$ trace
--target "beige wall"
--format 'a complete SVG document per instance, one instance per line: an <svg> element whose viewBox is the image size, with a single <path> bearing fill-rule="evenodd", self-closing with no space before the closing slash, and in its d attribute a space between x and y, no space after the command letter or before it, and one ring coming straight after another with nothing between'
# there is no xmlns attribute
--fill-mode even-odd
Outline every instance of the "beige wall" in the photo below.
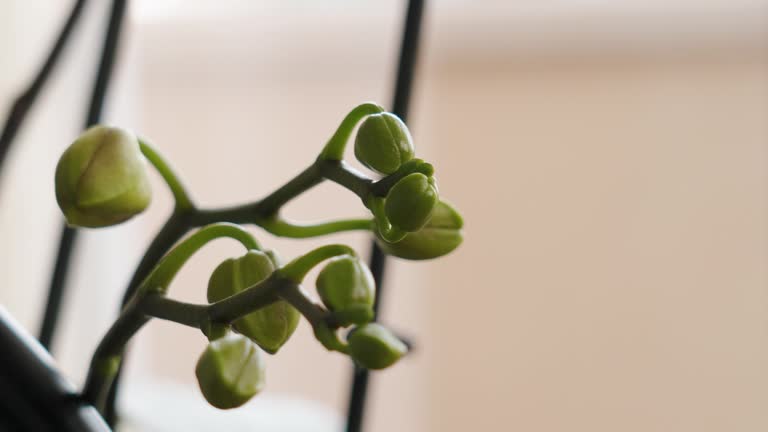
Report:
<svg viewBox="0 0 768 432"><path fill-rule="evenodd" d="M433 263L391 262L384 319L417 341L415 353L393 369L374 375L370 431L419 431L513 430L542 432L655 431L765 431L768 427L768 217L768 58L756 16L765 5L719 14L695 13L680 2L675 17L654 28L666 11L566 14L550 19L540 11L527 21L508 6L484 6L464 11L450 2L435 4L430 12L412 120L419 155L436 163L441 191L461 209L466 219L466 242L455 254ZM348 109L361 100L387 101L397 38L398 7L283 10L276 6L245 8L240 14L181 18L136 14L128 50L133 66L119 94L136 104L137 118L120 118L153 140L175 163L201 203L218 206L260 196L306 165ZM349 365L343 357L323 352L303 323L295 339L269 363L268 395L298 395L344 411ZM198 333L165 323L153 323L138 339L131 379L166 378L194 386L193 366L205 342ZM316 218L364 214L359 202L332 185L324 185L287 208L288 215ZM219 259L238 252L233 244L217 243L196 257L171 291L181 299L202 301L206 277ZM71 352L93 343L104 330L80 325L67 330L65 366L77 378L86 359ZM144 242L162 221L170 205L166 192L158 192L156 205L147 216L123 229L130 237ZM306 243L272 239L255 230L266 245L277 246L287 258L325 241L346 241L365 249L365 236L351 234ZM73 317L89 300L82 295L69 306ZM16 313L29 317L32 300L18 304ZM120 287L122 275L104 281ZM108 261L120 260L113 244ZM334 21L313 20L318 13Z"/></svg>
<svg viewBox="0 0 768 432"><path fill-rule="evenodd" d="M467 219L467 241L462 250L427 270L436 301L430 304L430 430L621 431L760 431L768 427L764 406L768 400L768 343L766 327L768 276L768 62L749 53L732 57L589 60L567 64L505 64L479 71L471 67L442 72L426 87L423 126L441 149L436 156L442 174L441 185L461 206Z"/></svg>

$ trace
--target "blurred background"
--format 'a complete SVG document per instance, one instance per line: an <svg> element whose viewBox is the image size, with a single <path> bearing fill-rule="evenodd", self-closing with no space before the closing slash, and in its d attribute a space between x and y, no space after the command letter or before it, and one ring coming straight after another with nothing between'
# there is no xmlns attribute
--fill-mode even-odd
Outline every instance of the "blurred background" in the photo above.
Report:
<svg viewBox="0 0 768 432"><path fill-rule="evenodd" d="M490 1L436 0L428 2L410 121L418 156L435 164L441 192L461 210L466 220L465 244L450 256L431 262L390 261L382 320L417 341L413 355L373 378L366 425L371 432L496 430L549 431L768 431L768 139L768 2L761 0ZM131 128L150 139L174 164L202 206L236 204L263 196L309 164L349 109L367 99L389 106L405 3L360 1L134 0L131 5L107 109L106 122ZM109 2L90 3L55 75L16 141L0 179L0 303L36 335L61 222L53 191L53 172L59 154L81 132ZM121 293L142 252L171 209L171 197L155 175L155 202L147 214L114 228L86 231L79 245L61 330L52 350L70 380L82 382L91 352L115 315ZM304 321L292 341L268 361L268 389L241 411L286 413L296 400L332 431L345 411L352 366L347 359L324 351ZM122 406L139 416L163 416L165 407L146 405L155 388L163 386L201 402L192 370L206 339L187 328L155 320L135 339ZM70 1L0 1L0 109L5 110L36 69L70 7ZM323 184L285 209L292 218L314 219L365 214L359 200L332 184ZM224 240L201 251L172 286L173 297L203 303L207 277L218 262L241 251ZM288 258L329 241L343 241L367 252L369 238L360 233L308 241L277 240L254 228L262 242ZM234 420L240 410L215 415Z"/></svg>

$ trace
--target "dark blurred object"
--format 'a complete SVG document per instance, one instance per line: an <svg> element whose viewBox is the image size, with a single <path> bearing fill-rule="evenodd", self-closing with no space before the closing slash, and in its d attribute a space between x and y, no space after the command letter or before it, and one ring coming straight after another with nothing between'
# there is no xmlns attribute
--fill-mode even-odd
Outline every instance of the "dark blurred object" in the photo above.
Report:
<svg viewBox="0 0 768 432"><path fill-rule="evenodd" d="M4 308L0 307L0 345L4 351L0 358L0 430L20 432L92 432L106 432L110 430L95 408L81 401L77 392L72 384L65 380L56 368L48 352L7 313Z"/></svg>
<svg viewBox="0 0 768 432"><path fill-rule="evenodd" d="M28 88L17 97L10 109L0 136L0 169L1 169L16 134L23 124L27 114L34 104L39 94L47 82L54 69L61 54L80 16L86 0L77 0L74 4L70 13L42 66L31 82Z"/></svg>

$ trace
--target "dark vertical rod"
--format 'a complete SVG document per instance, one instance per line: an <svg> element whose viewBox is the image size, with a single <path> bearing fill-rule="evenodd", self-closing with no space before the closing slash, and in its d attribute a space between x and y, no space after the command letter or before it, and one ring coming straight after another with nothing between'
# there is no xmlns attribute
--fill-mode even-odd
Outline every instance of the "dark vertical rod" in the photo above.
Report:
<svg viewBox="0 0 768 432"><path fill-rule="evenodd" d="M80 16L86 0L77 0L74 4L68 17L60 31L43 64L27 89L22 92L16 99L9 112L0 135L0 171L16 134L23 124L29 111L34 104L39 94L49 79L66 44Z"/></svg>
<svg viewBox="0 0 768 432"><path fill-rule="evenodd" d="M406 14L393 100L393 107L392 112L400 117L403 121L407 121L408 111L417 55L417 51L425 0L409 0ZM348 408L346 432L361 432L363 424L365 404L369 380L369 371L355 366ZM377 287L374 309L377 316L381 306L384 288L383 281L384 271L386 267L386 256L374 241L372 245L369 265Z"/></svg>
<svg viewBox="0 0 768 432"><path fill-rule="evenodd" d="M105 34L101 57L94 83L85 124L86 128L100 122L101 115L115 60L120 33L126 6L126 0L113 0L109 19ZM39 340L46 349L50 350L61 308L61 303L65 293L70 260L77 236L77 231L65 225L62 229L53 274L50 282L48 298L41 327Z"/></svg>

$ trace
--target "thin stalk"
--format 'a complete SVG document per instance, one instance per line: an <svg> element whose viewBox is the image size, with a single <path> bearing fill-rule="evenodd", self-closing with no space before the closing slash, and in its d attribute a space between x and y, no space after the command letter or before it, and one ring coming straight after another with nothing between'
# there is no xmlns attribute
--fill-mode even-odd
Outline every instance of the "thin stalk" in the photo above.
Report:
<svg viewBox="0 0 768 432"><path fill-rule="evenodd" d="M334 160L339 161L343 159L343 154L349 139L356 125L365 117L372 114L380 113L385 111L382 107L377 104L368 102L361 104L349 112L340 125L337 130L325 146L320 155L320 159L327 160Z"/></svg>
<svg viewBox="0 0 768 432"><path fill-rule="evenodd" d="M124 294L122 304L126 305L130 299L135 293L142 280L149 274L152 269L175 243L191 229L188 212L174 212L151 242L146 252L138 265Z"/></svg>
<svg viewBox="0 0 768 432"><path fill-rule="evenodd" d="M165 319L194 328L203 330L207 322L229 323L270 304L278 299L277 292L282 289L291 290L297 287L291 281L277 277L271 277L226 299L209 305L200 305L181 302L166 298L164 292L142 292L129 303L98 345L91 362L82 396L88 402L92 404L102 413L106 411L109 392L120 369L125 348L130 339L148 322L153 318Z"/></svg>
<svg viewBox="0 0 768 432"><path fill-rule="evenodd" d="M323 261L333 257L344 255L349 255L356 256L356 252L351 248L345 245L339 244L332 244L317 248L293 260L278 270L277 271L281 277L294 281L297 285L301 283L309 271Z"/></svg>
<svg viewBox="0 0 768 432"><path fill-rule="evenodd" d="M300 224L289 222L283 219L273 219L257 220L256 224L268 232L279 237L294 238L308 238L321 236L345 231L364 230L370 230L373 226L373 220L369 218L362 218L360 219L352 219L342 220L312 224Z"/></svg>
<svg viewBox="0 0 768 432"><path fill-rule="evenodd" d="M177 212L181 212L189 210L194 207L188 191L184 186L180 178L174 171L171 166L147 141L140 139L139 142L141 151L147 159L155 168L159 172L171 191L175 200L175 208Z"/></svg>

